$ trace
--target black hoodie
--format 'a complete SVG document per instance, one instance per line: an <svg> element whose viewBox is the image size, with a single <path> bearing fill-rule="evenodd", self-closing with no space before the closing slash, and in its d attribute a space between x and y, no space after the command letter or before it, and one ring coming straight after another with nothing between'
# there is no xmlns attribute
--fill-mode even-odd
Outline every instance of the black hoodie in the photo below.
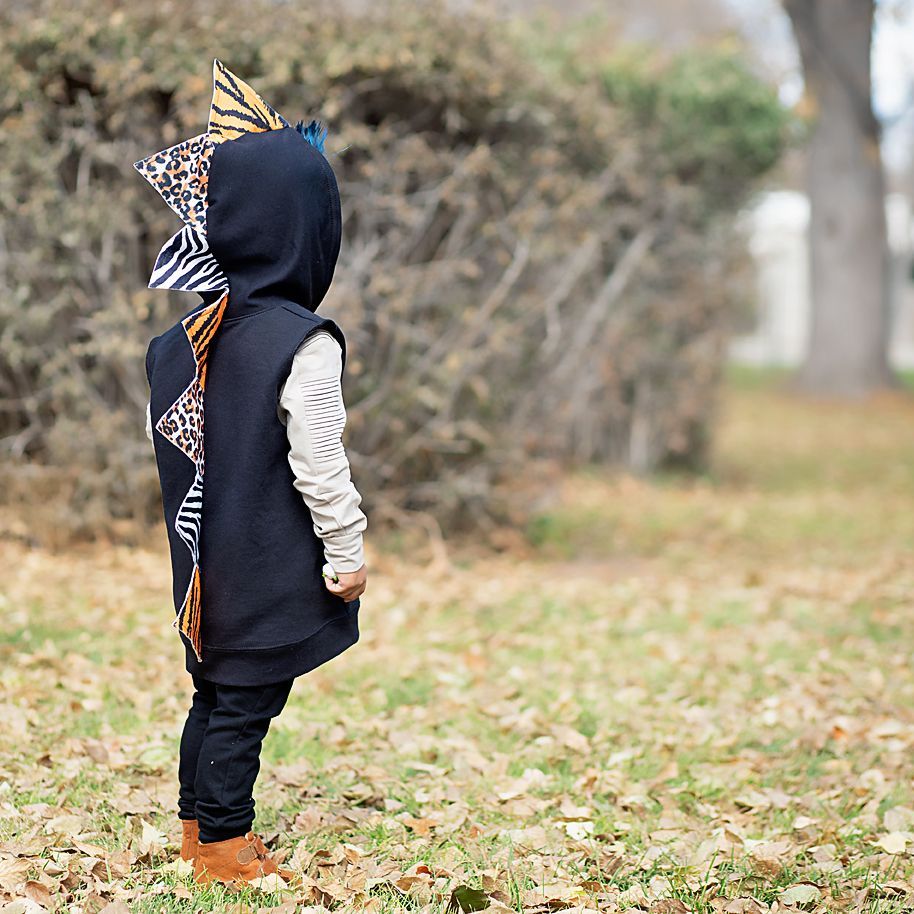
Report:
<svg viewBox="0 0 914 914"><path fill-rule="evenodd" d="M209 246L228 279L231 293L225 317L234 317L274 304L292 302L314 312L329 289L340 248L341 234L340 200L334 173L323 155L291 128L269 132L249 134L215 147L209 171L207 225Z"/></svg>
<svg viewBox="0 0 914 914"><path fill-rule="evenodd" d="M198 660L185 637L187 670L217 683L258 686L295 677L331 659L358 640L358 600L348 604L325 589L321 575L323 549L307 507L294 487L286 430L276 414L277 397L301 342L319 329L331 332L345 351L345 340L335 323L314 314L330 285L340 246L341 224L339 195L334 173L322 154L291 128L246 135L215 147L209 169L207 227L209 246L229 282L230 291L222 322L209 347L205 374L204 431L205 472L198 562L202 595L202 660ZM159 434L154 439L172 562L175 608L181 609L194 562L175 522L184 499L193 497L194 463ZM146 360L153 424L179 398L195 368L182 321L150 342ZM207 293L199 311L219 296Z"/></svg>

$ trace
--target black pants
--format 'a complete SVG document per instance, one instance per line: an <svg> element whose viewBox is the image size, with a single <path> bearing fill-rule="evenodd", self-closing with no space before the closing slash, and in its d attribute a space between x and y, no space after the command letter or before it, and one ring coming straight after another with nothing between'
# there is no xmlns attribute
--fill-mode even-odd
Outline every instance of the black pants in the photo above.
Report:
<svg viewBox="0 0 914 914"><path fill-rule="evenodd" d="M284 707L292 686L292 680L265 686L230 686L218 684L193 676L195 690L180 745L179 782L179 818L198 820L201 842L221 841L244 835L251 830L254 818L253 787L259 771L261 745L272 720Z"/></svg>

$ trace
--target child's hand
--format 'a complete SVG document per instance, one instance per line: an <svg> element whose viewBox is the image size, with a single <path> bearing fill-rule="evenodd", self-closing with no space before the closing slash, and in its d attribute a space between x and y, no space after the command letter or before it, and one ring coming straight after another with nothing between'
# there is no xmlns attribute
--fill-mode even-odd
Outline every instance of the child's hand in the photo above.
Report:
<svg viewBox="0 0 914 914"><path fill-rule="evenodd" d="M325 576L324 581L325 585L329 591L341 597L347 602L352 602L364 593L366 588L367 576L366 566L364 564L361 568L354 572L345 573L340 571L336 573L338 581L334 581Z"/></svg>

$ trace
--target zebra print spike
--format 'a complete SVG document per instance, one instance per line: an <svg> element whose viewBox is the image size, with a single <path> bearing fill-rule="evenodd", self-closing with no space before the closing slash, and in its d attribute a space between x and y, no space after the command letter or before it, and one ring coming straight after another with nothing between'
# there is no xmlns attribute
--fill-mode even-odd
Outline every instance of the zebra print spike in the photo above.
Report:
<svg viewBox="0 0 914 914"><path fill-rule="evenodd" d="M185 226L164 245L157 258L148 286L154 288L201 292L208 291L219 291L228 289L228 281L210 250L205 238L189 226Z"/></svg>
<svg viewBox="0 0 914 914"><path fill-rule="evenodd" d="M186 494L177 514L175 522L175 529L190 551L195 565L199 562L199 545L202 513L203 475L198 469L191 487Z"/></svg>

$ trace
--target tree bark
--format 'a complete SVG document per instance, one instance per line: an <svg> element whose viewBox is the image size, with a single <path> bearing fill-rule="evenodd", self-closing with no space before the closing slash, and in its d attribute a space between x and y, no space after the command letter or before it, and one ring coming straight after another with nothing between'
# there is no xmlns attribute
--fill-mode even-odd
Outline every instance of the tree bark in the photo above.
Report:
<svg viewBox="0 0 914 914"><path fill-rule="evenodd" d="M888 360L887 234L884 205L885 185L879 143L881 129L871 106L871 50L875 0L783 0L800 50L813 126L807 153L807 188L811 209L809 236L812 312L808 355L797 379L800 387L812 393L836 396L859 396L892 383Z"/></svg>

